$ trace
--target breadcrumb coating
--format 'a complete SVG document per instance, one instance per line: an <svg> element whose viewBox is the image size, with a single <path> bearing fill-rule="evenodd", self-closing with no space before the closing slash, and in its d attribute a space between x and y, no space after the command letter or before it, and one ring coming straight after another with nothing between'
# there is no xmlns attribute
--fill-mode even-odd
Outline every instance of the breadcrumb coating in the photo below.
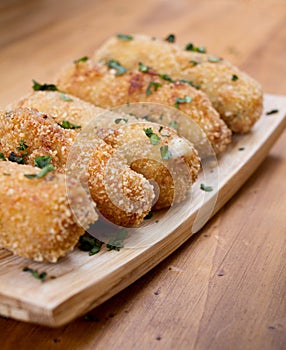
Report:
<svg viewBox="0 0 286 350"><path fill-rule="evenodd" d="M185 139L178 136L174 130L168 127L163 127L155 123L143 122L124 124L119 129L109 133L105 136L104 140L115 148L126 158L128 163L132 169L141 174L152 182L155 182L158 187L157 200L153 208L157 210L168 207L175 203L178 203L184 200L192 184L196 180L200 167L200 161L197 152L191 143ZM161 152L170 152L168 159L164 159L165 153Z"/></svg>
<svg viewBox="0 0 286 350"><path fill-rule="evenodd" d="M60 174L51 173L42 178L27 179L24 174L37 174L41 170L28 165L21 165L7 161L0 161L0 245L5 248L22 257L34 259L36 261L44 261L55 262L74 248L79 238L84 232L84 228L78 226L71 209L69 203L84 203L83 191L79 190L77 185L69 180L69 197L66 191L66 179L64 175ZM97 215L88 213L85 219L87 225L97 220Z"/></svg>
<svg viewBox="0 0 286 350"><path fill-rule="evenodd" d="M93 64L91 60L67 67L61 74L57 83L59 89L103 108L115 107L131 103L140 102L160 103L162 105L173 107L185 113L187 119L189 118L198 124L201 129L200 136L197 136L195 140L188 124L184 123L180 126L179 133L194 143L199 148L202 155L206 144L205 135L216 153L222 152L231 141L231 132L213 107L205 94L186 83L182 82L171 83L160 77L153 71L145 73L138 71L128 72L120 76L116 75L116 71L100 64ZM191 102L187 103L176 103L178 99L183 99L187 96L191 98ZM159 123L164 124L166 120L162 119Z"/></svg>
<svg viewBox="0 0 286 350"><path fill-rule="evenodd" d="M64 129L57 125L55 119L48 116L35 110L26 108L19 108L13 111L0 113L0 150L7 159L12 152L16 152L19 157L22 153L17 149L22 139L28 147L26 148L27 156L24 157L25 164L34 165L35 157L46 155L50 155L52 158L51 162L56 168L56 172L65 172L70 153L73 149L75 140L77 141L78 131L72 130ZM101 167L96 167L97 159L94 159L113 155L114 151L111 146L106 145L101 139L95 140L92 141L94 148L89 148L85 150L85 154L81 154L82 159L91 159L91 166L88 170L89 175L86 181L90 185L89 189L92 197L102 214L109 213L114 213L108 216L109 220L118 225L125 226L135 226L142 222L144 218L151 209L154 197L153 186L144 178L129 168L124 159L117 160L124 168L124 174L113 180L113 184L119 192L131 179L138 188L129 192L129 197L134 196L132 200L141 204L138 208L127 208L126 212L120 208L116 208L112 200L108 195L108 189L104 184L104 180L103 171L107 171L103 163ZM106 196L103 205L98 194L104 191ZM80 165L78 161L74 165L80 171ZM95 132L90 135L95 138L97 137ZM73 166L69 161L69 167Z"/></svg>
<svg viewBox="0 0 286 350"><path fill-rule="evenodd" d="M94 54L94 60L102 62L106 62L112 59L117 60L127 69L133 69L137 67L139 62L150 66L161 74L167 74L174 79L185 79L193 82L201 90L206 93L214 106L228 126L233 132L242 133L248 132L261 115L263 104L263 96L261 86L252 78L228 62L212 55L189 51L185 51L175 44L157 38L153 38L143 35L133 35L133 40L127 41L120 40L116 37L112 37L103 44Z"/></svg>

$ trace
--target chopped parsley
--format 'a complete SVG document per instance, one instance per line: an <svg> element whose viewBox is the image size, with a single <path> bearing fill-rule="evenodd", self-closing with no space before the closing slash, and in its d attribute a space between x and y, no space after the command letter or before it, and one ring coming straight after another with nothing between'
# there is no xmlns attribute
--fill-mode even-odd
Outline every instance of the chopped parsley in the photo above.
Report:
<svg viewBox="0 0 286 350"><path fill-rule="evenodd" d="M159 131L160 134L163 129L163 126L160 126Z"/></svg>
<svg viewBox="0 0 286 350"><path fill-rule="evenodd" d="M144 65L141 61L140 63L139 61L138 66L139 71L144 72L149 72L150 68L151 67Z"/></svg>
<svg viewBox="0 0 286 350"><path fill-rule="evenodd" d="M232 81L236 81L240 78L235 74L233 74L232 77L231 81L232 79Z"/></svg>
<svg viewBox="0 0 286 350"><path fill-rule="evenodd" d="M201 46L198 46L198 47L191 43L187 43L189 44L186 44L185 49L186 51L190 51L202 53L206 53L207 52L205 47Z"/></svg>
<svg viewBox="0 0 286 350"><path fill-rule="evenodd" d="M176 39L175 35L173 34L169 34L165 39L166 41L170 43L174 43Z"/></svg>
<svg viewBox="0 0 286 350"><path fill-rule="evenodd" d="M61 123L56 123L60 126L65 129L77 129L81 128L81 126L71 123L67 120L62 120L64 121L60 124Z"/></svg>
<svg viewBox="0 0 286 350"><path fill-rule="evenodd" d="M13 152L11 152L8 158L9 161L14 162L20 164L25 164L25 162L24 157L20 157L18 156Z"/></svg>
<svg viewBox="0 0 286 350"><path fill-rule="evenodd" d="M129 41L133 40L133 36L129 35L121 34L117 34L116 37L121 40L124 41Z"/></svg>
<svg viewBox="0 0 286 350"><path fill-rule="evenodd" d="M6 161L6 159L3 153L0 152L0 160L2 161Z"/></svg>
<svg viewBox="0 0 286 350"><path fill-rule="evenodd" d="M83 251L88 251L90 256L97 254L100 250L103 244L104 243L94 237L88 236L81 236L79 240L79 249Z"/></svg>
<svg viewBox="0 0 286 350"><path fill-rule="evenodd" d="M166 74L159 74L159 77L162 79L172 83L173 82L175 81L168 75Z"/></svg>
<svg viewBox="0 0 286 350"><path fill-rule="evenodd" d="M54 171L55 169L53 165L51 164L46 165L38 174L24 174L25 177L29 179L33 179L35 178L39 179L44 177L45 176L50 172Z"/></svg>
<svg viewBox="0 0 286 350"><path fill-rule="evenodd" d="M245 150L245 147L239 147L238 150L241 151Z"/></svg>
<svg viewBox="0 0 286 350"><path fill-rule="evenodd" d="M159 144L161 139L158 135L153 132L152 128L145 128L147 129L143 129L146 135L150 140L150 143L154 145L158 145Z"/></svg>
<svg viewBox="0 0 286 350"><path fill-rule="evenodd" d="M179 98L181 97L176 98L176 100L174 106L174 107L179 108L179 104L185 103L189 103L192 102L192 97L188 96L183 97L185 98Z"/></svg>
<svg viewBox="0 0 286 350"><path fill-rule="evenodd" d="M18 147L17 148L18 151L25 151L28 147L24 140L20 140L20 143Z"/></svg>
<svg viewBox="0 0 286 350"><path fill-rule="evenodd" d="M152 218L153 217L153 213L151 210L144 218L144 220L148 220Z"/></svg>
<svg viewBox="0 0 286 350"><path fill-rule="evenodd" d="M146 90L146 94L147 96L151 95L154 91L157 91L159 87L162 87L162 84L157 82L151 81L148 86Z"/></svg>
<svg viewBox="0 0 286 350"><path fill-rule="evenodd" d="M41 157L36 157L34 161L35 166L41 169L45 168L51 161L51 156L39 156Z"/></svg>
<svg viewBox="0 0 286 350"><path fill-rule="evenodd" d="M73 61L75 65L76 64L77 64L81 62L85 62L90 58L88 56L84 56L80 58Z"/></svg>
<svg viewBox="0 0 286 350"><path fill-rule="evenodd" d="M123 121L126 123L128 122L128 119L126 118L117 118L116 120L115 118L115 122L114 120L115 124L119 124L122 120Z"/></svg>
<svg viewBox="0 0 286 350"><path fill-rule="evenodd" d="M216 63L222 61L222 58L217 58L219 57L210 56L212 57L208 57L208 61L212 63Z"/></svg>
<svg viewBox="0 0 286 350"><path fill-rule="evenodd" d="M43 283L46 280L47 274L46 272L38 272L38 270L35 270L28 267L24 267L22 271L25 272L27 272L31 273L34 278L42 281Z"/></svg>
<svg viewBox="0 0 286 350"><path fill-rule="evenodd" d="M195 84L191 81L183 79L180 79L179 81L180 83L184 83L189 85L197 89L199 88L199 86Z"/></svg>
<svg viewBox="0 0 286 350"><path fill-rule="evenodd" d="M173 129L177 130L178 126L178 125L177 121L174 120L169 123L169 127L173 128Z"/></svg>
<svg viewBox="0 0 286 350"><path fill-rule="evenodd" d="M125 229L121 229L117 235L114 238L110 239L106 246L108 250L113 250L120 251L120 249L124 247L124 240L127 236L127 232Z"/></svg>
<svg viewBox="0 0 286 350"><path fill-rule="evenodd" d="M33 90L36 91L58 91L58 89L56 85L52 84L41 84L34 80L33 81Z"/></svg>
<svg viewBox="0 0 286 350"><path fill-rule="evenodd" d="M267 112L266 111L266 115L270 115L274 114L279 113L279 110L277 109L273 109L271 110Z"/></svg>
<svg viewBox="0 0 286 350"><path fill-rule="evenodd" d="M204 191L209 192L213 191L213 188L210 186L208 186L202 183L200 186L200 189Z"/></svg>
<svg viewBox="0 0 286 350"><path fill-rule="evenodd" d="M69 96L63 93L60 93L60 98L64 100L65 101L70 102L74 100Z"/></svg>
<svg viewBox="0 0 286 350"><path fill-rule="evenodd" d="M166 145L161 147L160 146L160 151L162 160L170 160L172 157L172 155L169 149L168 145Z"/></svg>
<svg viewBox="0 0 286 350"><path fill-rule="evenodd" d="M126 73L127 71L127 69L122 66L121 65L118 61L114 60L109 60L106 64L109 68L114 69L116 70L116 74L114 75L119 76L120 76Z"/></svg>
<svg viewBox="0 0 286 350"><path fill-rule="evenodd" d="M194 60L190 60L189 63L190 63L194 66L198 65L199 63L199 62Z"/></svg>

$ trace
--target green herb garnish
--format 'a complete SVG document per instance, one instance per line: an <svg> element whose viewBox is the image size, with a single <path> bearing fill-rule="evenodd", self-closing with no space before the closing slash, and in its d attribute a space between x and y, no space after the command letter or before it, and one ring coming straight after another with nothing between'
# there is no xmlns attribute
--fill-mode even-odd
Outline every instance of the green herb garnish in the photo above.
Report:
<svg viewBox="0 0 286 350"><path fill-rule="evenodd" d="M163 126L160 126L159 131L160 134L163 129Z"/></svg>
<svg viewBox="0 0 286 350"><path fill-rule="evenodd" d="M113 238L109 240L108 244L106 246L108 250L113 250L120 251L120 249L124 247L124 240L127 236L127 232L125 229L121 229L119 233Z"/></svg>
<svg viewBox="0 0 286 350"><path fill-rule="evenodd" d="M2 161L6 161L6 159L3 153L0 152L0 160Z"/></svg>
<svg viewBox="0 0 286 350"><path fill-rule="evenodd" d="M279 113L279 110L278 109L275 109L271 110L267 112L266 111L266 115L270 115L274 114Z"/></svg>
<svg viewBox="0 0 286 350"><path fill-rule="evenodd" d="M174 43L176 39L175 35L173 34L169 34L165 39L166 41L170 43Z"/></svg>
<svg viewBox="0 0 286 350"><path fill-rule="evenodd" d="M177 121L174 120L169 123L169 127L173 128L173 129L177 130L178 126L178 125Z"/></svg>
<svg viewBox="0 0 286 350"><path fill-rule="evenodd" d="M133 36L129 35L121 34L117 34L116 37L121 40L124 41L129 41L133 40Z"/></svg>
<svg viewBox="0 0 286 350"><path fill-rule="evenodd" d="M146 94L147 96L151 95L154 91L157 91L159 87L162 87L162 84L157 82L151 81L148 86L146 90Z"/></svg>
<svg viewBox="0 0 286 350"><path fill-rule="evenodd" d="M34 80L33 81L33 90L36 91L58 91L58 89L56 85L52 84L41 84Z"/></svg>
<svg viewBox="0 0 286 350"><path fill-rule="evenodd" d="M239 147L238 150L241 151L245 150L245 147Z"/></svg>
<svg viewBox="0 0 286 350"><path fill-rule="evenodd" d="M80 58L73 61L75 65L76 64L77 64L81 62L85 62L90 58L88 56L84 56Z"/></svg>
<svg viewBox="0 0 286 350"><path fill-rule="evenodd" d="M155 145L159 144L161 139L158 135L153 132L152 128L145 128L147 129L143 129L146 135L150 140L150 143L154 145Z"/></svg>
<svg viewBox="0 0 286 350"><path fill-rule="evenodd" d="M8 158L9 161L14 162L20 164L25 164L24 157L15 156L17 155L13 152L11 152Z"/></svg>
<svg viewBox="0 0 286 350"><path fill-rule="evenodd" d="M67 120L62 120L64 121L60 124L61 123L56 123L60 126L65 129L77 129L81 128L81 126L71 123Z"/></svg>
<svg viewBox="0 0 286 350"><path fill-rule="evenodd" d="M148 72L150 68L150 67L147 66L140 62L139 61L138 66L139 71L144 72Z"/></svg>
<svg viewBox="0 0 286 350"><path fill-rule="evenodd" d="M217 58L219 57L210 56L212 57L208 57L208 61L212 63L216 63L222 61L222 58Z"/></svg>
<svg viewBox="0 0 286 350"><path fill-rule="evenodd" d="M24 267L22 271L25 272L30 272L34 278L41 280L43 283L46 280L47 274L46 272L39 273L38 270L35 270L28 267Z"/></svg>
<svg viewBox="0 0 286 350"><path fill-rule="evenodd" d="M183 79L179 79L181 80L177 80L181 83L184 83L189 85L197 89L199 88L199 86L195 84L191 81Z"/></svg>
<svg viewBox="0 0 286 350"><path fill-rule="evenodd" d="M235 81L239 79L239 77L235 74L233 74L232 77L232 79L230 80Z"/></svg>
<svg viewBox="0 0 286 350"><path fill-rule="evenodd" d="M153 217L153 213L151 210L144 218L144 220L148 220L152 218Z"/></svg>
<svg viewBox="0 0 286 350"><path fill-rule="evenodd" d="M166 145L161 147L160 146L160 151L162 160L170 160L172 157L172 155L169 149L168 145Z"/></svg>
<svg viewBox="0 0 286 350"><path fill-rule="evenodd" d="M198 47L192 44L193 43L188 43L187 45L186 43L185 50L188 51L192 51L201 53L205 53L207 52L205 47L201 46L198 46Z"/></svg>
<svg viewBox="0 0 286 350"><path fill-rule="evenodd" d="M206 186L205 184L201 184L200 187L200 189L204 191L209 192L213 191L213 188L210 186Z"/></svg>
<svg viewBox="0 0 286 350"><path fill-rule="evenodd" d="M172 83L173 82L175 81L168 75L166 74L159 74L159 77L162 79Z"/></svg>
<svg viewBox="0 0 286 350"><path fill-rule="evenodd" d="M79 249L83 251L89 251L89 255L91 256L97 254L100 250L103 244L104 243L94 237L88 236L81 236L79 240Z"/></svg>
<svg viewBox="0 0 286 350"><path fill-rule="evenodd" d="M55 169L53 165L51 164L46 165L38 174L24 174L25 177L29 179L33 179L35 178L39 179L44 177L45 176L50 172L54 171Z"/></svg>
<svg viewBox="0 0 286 350"><path fill-rule="evenodd" d="M181 97L176 98L176 100L174 106L174 107L179 108L179 104L185 103L189 103L192 102L192 97L188 96L183 97L185 98L179 98Z"/></svg>
<svg viewBox="0 0 286 350"><path fill-rule="evenodd" d="M122 120L123 121L126 123L128 122L128 119L126 118L117 118L116 120L115 118L115 122L114 120L115 124L119 124Z"/></svg>
<svg viewBox="0 0 286 350"><path fill-rule="evenodd" d="M60 98L64 100L65 101L70 102L74 100L69 96L63 93L60 93Z"/></svg>
<svg viewBox="0 0 286 350"><path fill-rule="evenodd" d="M114 75L119 76L120 76L126 73L127 71L127 69L122 66L121 65L118 61L114 60L109 60L106 64L108 67L116 70L116 74Z"/></svg>
<svg viewBox="0 0 286 350"><path fill-rule="evenodd" d="M20 143L18 147L17 148L18 151L23 151L27 149L28 147L25 142L24 140L20 140Z"/></svg>
<svg viewBox="0 0 286 350"><path fill-rule="evenodd" d="M36 157L34 161L35 166L42 169L48 165L51 161L51 156L39 156L41 157Z"/></svg>
<svg viewBox="0 0 286 350"><path fill-rule="evenodd" d="M195 66L199 64L199 62L194 60L190 60L189 63L193 64L193 66Z"/></svg>

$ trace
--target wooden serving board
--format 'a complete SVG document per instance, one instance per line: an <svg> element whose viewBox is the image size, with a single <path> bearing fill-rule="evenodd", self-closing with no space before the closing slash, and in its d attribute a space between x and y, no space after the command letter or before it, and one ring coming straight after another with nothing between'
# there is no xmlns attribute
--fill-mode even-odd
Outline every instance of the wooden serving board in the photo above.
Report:
<svg viewBox="0 0 286 350"><path fill-rule="evenodd" d="M284 129L286 124L286 96L265 95L264 112L262 118L255 126L252 132L246 135L235 136L227 151L218 160L218 168L213 162L204 166L204 169L186 201L166 212L158 214L139 228L135 234L127 240L125 247L120 252L103 249L96 255L90 257L87 252L83 252L76 249L65 258L55 264L36 263L14 256L4 249L0 249L0 314L20 320L32 322L53 327L60 326L89 311L129 285L169 255L204 225L232 196L243 184L267 155L270 149ZM35 279L28 273L22 271L25 266L47 272L48 277L45 283ZM200 186L201 182L214 188L212 192L201 191ZM267 116L265 112L274 109L279 109L278 113ZM49 279L50 276L56 276L56 279Z"/></svg>

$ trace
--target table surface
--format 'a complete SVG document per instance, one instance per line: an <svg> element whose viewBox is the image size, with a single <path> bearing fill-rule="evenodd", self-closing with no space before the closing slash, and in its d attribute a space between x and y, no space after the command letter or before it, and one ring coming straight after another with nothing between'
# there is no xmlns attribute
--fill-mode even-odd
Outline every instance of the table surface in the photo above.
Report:
<svg viewBox="0 0 286 350"><path fill-rule="evenodd" d="M0 318L1 349L189 349L286 349L286 184L286 136L285 131L264 162L242 188L208 224L201 232L189 240L174 253L142 278L90 313L89 321L83 317L61 328L51 329ZM20 97L31 89L31 79L50 83L58 70L68 61L89 54L108 37L115 33L144 33L162 37L175 32L179 43L193 42L207 47L208 51L225 57L249 73L262 83L264 91L277 94L286 94L286 0L218 0L214 1L176 0L138 1L120 0L93 1L89 0L0 0L0 106L4 106Z"/></svg>

